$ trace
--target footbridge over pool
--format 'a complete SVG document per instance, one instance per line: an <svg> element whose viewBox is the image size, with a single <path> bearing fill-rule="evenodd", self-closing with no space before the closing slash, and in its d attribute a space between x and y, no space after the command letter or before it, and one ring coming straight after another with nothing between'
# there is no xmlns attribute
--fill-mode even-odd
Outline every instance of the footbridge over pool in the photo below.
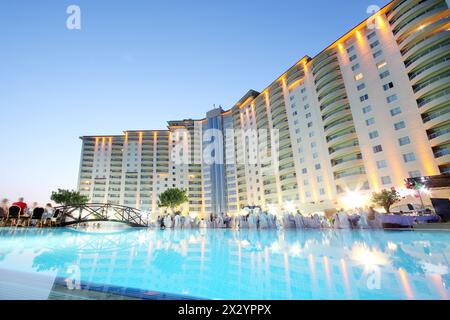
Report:
<svg viewBox="0 0 450 320"><path fill-rule="evenodd" d="M132 227L148 227L148 213L134 208L124 206L109 204L104 204L90 203L92 204L75 205L63 206L56 208L61 214L61 226L71 226L73 225L91 222L117 222L126 224Z"/></svg>

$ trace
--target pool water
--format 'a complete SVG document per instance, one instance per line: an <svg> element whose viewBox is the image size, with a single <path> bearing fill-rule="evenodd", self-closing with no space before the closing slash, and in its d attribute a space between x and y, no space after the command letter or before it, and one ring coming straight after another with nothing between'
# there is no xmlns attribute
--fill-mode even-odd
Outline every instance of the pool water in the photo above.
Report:
<svg viewBox="0 0 450 320"><path fill-rule="evenodd" d="M159 230L141 229L121 230L116 233L90 233L67 229L5 229L0 229L0 299L18 298L47 299L52 289L54 279L65 278L74 280L67 282L77 291L77 281L104 285L123 287L210 299L434 299L448 299L450 295L449 259L450 255L450 232L375 231L361 230L326 231L308 230L293 231L255 230Z"/></svg>

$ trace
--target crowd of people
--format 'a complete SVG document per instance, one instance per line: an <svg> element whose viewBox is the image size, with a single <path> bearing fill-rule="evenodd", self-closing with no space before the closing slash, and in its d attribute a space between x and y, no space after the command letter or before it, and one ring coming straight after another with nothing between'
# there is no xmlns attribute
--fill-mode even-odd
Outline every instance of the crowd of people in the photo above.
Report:
<svg viewBox="0 0 450 320"><path fill-rule="evenodd" d="M250 210L245 214L232 216L223 213L219 214L212 214L208 219L193 218L189 216L184 216L179 213L171 214L166 214L157 218L156 223L152 224L153 227L158 227L162 229L171 228L179 229L194 228L213 228L250 229L357 229L377 229L382 228L381 214L377 212L372 208L359 208L349 211L340 210L334 214L328 216L316 214L305 215L298 211L295 213L289 212L279 215L262 211L258 209Z"/></svg>
<svg viewBox="0 0 450 320"><path fill-rule="evenodd" d="M7 199L3 199L1 203L0 210L0 225L21 225L23 226L26 222L28 226L29 225L34 226L38 224L44 225L48 224L53 216L55 211L51 203L47 203L45 207L41 207L37 202L33 202L31 206L26 203L23 197L20 197L17 201L12 203ZM9 213L12 207L16 207L20 208L19 214L17 218L11 219L10 220ZM38 219L33 219L33 215L38 208L42 208L44 210L42 216Z"/></svg>

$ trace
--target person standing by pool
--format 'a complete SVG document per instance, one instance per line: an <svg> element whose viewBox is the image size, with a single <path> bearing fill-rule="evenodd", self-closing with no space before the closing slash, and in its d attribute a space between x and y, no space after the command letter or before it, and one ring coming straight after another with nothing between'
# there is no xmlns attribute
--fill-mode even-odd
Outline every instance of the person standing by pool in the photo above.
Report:
<svg viewBox="0 0 450 320"><path fill-rule="evenodd" d="M45 209L43 216L43 224L46 225L48 221L46 221L52 218L54 213L54 210L51 203L47 203Z"/></svg>

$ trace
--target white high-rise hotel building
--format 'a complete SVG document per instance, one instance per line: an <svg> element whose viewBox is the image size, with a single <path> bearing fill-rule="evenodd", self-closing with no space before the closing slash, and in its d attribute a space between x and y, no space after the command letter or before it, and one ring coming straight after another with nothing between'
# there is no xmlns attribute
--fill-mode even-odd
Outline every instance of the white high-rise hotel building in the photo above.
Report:
<svg viewBox="0 0 450 320"><path fill-rule="evenodd" d="M349 192L367 195L384 188L404 187L404 178L435 175L450 172L450 15L448 0L397 0L390 3L371 18L357 26L313 58L306 56L261 92L250 91L228 111L217 109L208 112L205 119L170 121L167 130L129 131L117 136L84 136L78 189L93 202L120 204L158 213L157 196L169 187L188 189L189 201L183 211L204 215L221 212L237 213L247 205L260 206L267 210L288 210L299 209L305 212L321 211L338 207ZM216 161L205 159L206 153ZM262 158L271 158L270 164Z"/></svg>

